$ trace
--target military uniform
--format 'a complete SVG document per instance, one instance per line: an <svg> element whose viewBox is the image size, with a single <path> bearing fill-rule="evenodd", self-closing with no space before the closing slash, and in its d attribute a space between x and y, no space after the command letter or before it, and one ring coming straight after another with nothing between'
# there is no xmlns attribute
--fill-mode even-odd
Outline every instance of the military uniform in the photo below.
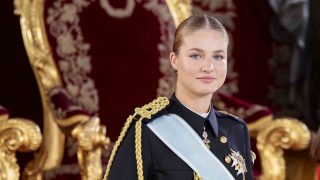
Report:
<svg viewBox="0 0 320 180"><path fill-rule="evenodd" d="M207 138L210 142L210 150L222 163L225 166L235 179L244 179L253 180L252 168L253 164L250 145L248 130L244 122L234 116L216 111L212 108L207 118L205 118L193 112L178 101L174 94L170 100L169 104L150 119L142 122L141 138L143 169L143 178L146 180L191 180L195 179L195 174L193 170L169 148L150 130L147 124L151 122L157 117L171 113L176 114L186 121L199 136L203 139L204 127L207 135ZM112 163L110 169L107 179L112 180L132 180L137 179L137 162L135 153L136 149L135 137L136 129L134 125L131 125L127 132L123 141L119 147ZM242 165L235 161L239 158L243 160Z"/></svg>

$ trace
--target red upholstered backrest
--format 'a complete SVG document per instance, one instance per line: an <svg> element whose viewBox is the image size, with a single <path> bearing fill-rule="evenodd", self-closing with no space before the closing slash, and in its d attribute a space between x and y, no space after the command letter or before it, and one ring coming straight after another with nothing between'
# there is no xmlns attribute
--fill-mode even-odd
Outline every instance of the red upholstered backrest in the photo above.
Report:
<svg viewBox="0 0 320 180"><path fill-rule="evenodd" d="M165 77L163 72L168 65L168 56L170 47L166 44L171 44L174 25L165 2L158 2L150 1L137 2L133 1L134 7L130 12L130 4L126 4L125 1L110 1L112 8L122 8L129 7L127 13L127 17L119 17L118 13L105 10L106 5L100 1L87 1L82 4L77 1L71 1L51 0L46 2L46 10L45 12L47 33L54 57L60 71L64 84L64 88L69 92L75 103L82 106L87 110L100 116L103 124L107 125L107 133L111 140L115 141L125 120L135 107L141 106L162 94L161 93L159 80Z"/></svg>

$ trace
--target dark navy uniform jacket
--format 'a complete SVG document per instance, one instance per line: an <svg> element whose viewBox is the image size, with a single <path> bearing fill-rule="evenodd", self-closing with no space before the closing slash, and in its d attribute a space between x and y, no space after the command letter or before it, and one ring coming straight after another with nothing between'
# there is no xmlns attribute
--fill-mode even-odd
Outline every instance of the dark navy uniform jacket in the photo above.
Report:
<svg viewBox="0 0 320 180"><path fill-rule="evenodd" d="M188 123L198 135L202 138L203 127L205 126L208 134L208 138L211 142L211 151L225 166L234 177L236 179L243 179L242 174L237 174L235 167L231 167L233 162L226 163L226 156L231 153L231 149L240 153L245 160L247 172L245 174L245 180L253 180L251 152L248 129L243 121L235 117L217 111L212 109L208 117L204 118L188 109L178 101L174 94L170 100L170 104L163 110L158 113L156 117L164 114L173 113L178 115ZM144 124L142 126L142 150L143 162L144 180L193 180L194 176L193 170L171 150ZM135 138L134 125L132 125L128 131L126 136L119 148L112 165L108 180L133 180L137 179L137 172L135 154ZM227 138L227 142L223 143L220 140L222 135ZM211 180L215 180L213 176Z"/></svg>

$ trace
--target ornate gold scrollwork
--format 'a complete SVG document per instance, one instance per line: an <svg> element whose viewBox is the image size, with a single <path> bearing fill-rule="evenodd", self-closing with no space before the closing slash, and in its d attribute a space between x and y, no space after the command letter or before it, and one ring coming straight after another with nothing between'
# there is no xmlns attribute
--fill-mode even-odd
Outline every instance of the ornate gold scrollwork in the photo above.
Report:
<svg viewBox="0 0 320 180"><path fill-rule="evenodd" d="M98 180L102 179L101 147L107 148L109 146L110 142L109 138L106 137L106 127L100 125L100 121L98 117L93 117L88 121L79 125L71 132L72 136L78 144L78 150L77 154L80 167L80 171L82 179L89 180Z"/></svg>
<svg viewBox="0 0 320 180"><path fill-rule="evenodd" d="M267 127L267 125L273 121L273 115L266 115L268 116L264 116L258 119L253 122L248 124L248 128L250 133L250 137L252 138L256 138L258 133L266 127Z"/></svg>
<svg viewBox="0 0 320 180"><path fill-rule="evenodd" d="M176 27L184 20L192 15L192 13L191 0L166 0L166 2L169 8L169 10L172 16L175 23Z"/></svg>
<svg viewBox="0 0 320 180"><path fill-rule="evenodd" d="M19 166L15 157L16 151L32 151L36 150L40 147L42 140L42 136L39 128L36 124L31 121L25 119L19 118L12 119L2 119L0 122L0 179L13 180L18 180L20 175Z"/></svg>
<svg viewBox="0 0 320 180"><path fill-rule="evenodd" d="M24 171L24 178L29 179L41 179L42 172L57 166L61 161L63 156L65 136L60 130L55 121L55 118L52 111L49 106L46 96L49 90L54 87L62 85L57 68L53 59L46 34L44 22L44 0L14 0L15 10L15 14L20 16L20 22L23 39L28 57L37 81L42 100L44 119L44 136L43 134L44 141L39 152L36 156L34 160L27 165Z"/></svg>
<svg viewBox="0 0 320 180"><path fill-rule="evenodd" d="M51 109L46 96L53 87L62 86L61 78L52 55L49 43L47 37L44 22L44 0L15 0L15 14L20 15L20 21L23 38L28 57L39 86L40 92L42 99L44 119L44 141L39 152L34 160L28 164L24 172L24 177L27 179L42 179L42 174L43 172L59 165L63 157L65 136L60 130L59 128L67 128L76 124L80 123L71 133L75 139L79 146L78 153L78 157L81 171L82 179L101 179L102 170L101 163L101 146L106 147L109 143L109 139L105 137L106 131L105 127L99 125L99 119L94 118L87 122L88 116L77 115L68 119L64 120L57 119L54 115L53 110Z"/></svg>
<svg viewBox="0 0 320 180"><path fill-rule="evenodd" d="M310 140L310 133L308 129L304 124L299 121L295 119L283 118L279 119L276 119L268 124L265 129L260 131L257 136L257 147L260 155L262 166L262 174L260 177L261 180L284 180L286 173L286 166L285 161L283 157L284 149L297 150L301 150L307 148L309 144Z"/></svg>
<svg viewBox="0 0 320 180"><path fill-rule="evenodd" d="M15 9L14 13L20 16L21 29L25 46L29 60L38 83L42 100L44 119L44 141L39 152L36 156L34 160L27 165L24 171L24 179L42 179L43 172L59 165L63 157L65 136L59 128L68 128L76 126L72 131L72 135L75 139L79 146L78 153L78 158L81 171L82 179L101 179L102 170L101 163L101 146L106 147L109 143L109 139L105 137L106 131L105 127L99 125L99 119L95 118L89 120L90 116L80 115L76 115L67 119L57 119L54 114L47 99L47 94L52 88L62 86L62 81L51 52L50 46L47 37L44 22L44 0L14 0Z"/></svg>

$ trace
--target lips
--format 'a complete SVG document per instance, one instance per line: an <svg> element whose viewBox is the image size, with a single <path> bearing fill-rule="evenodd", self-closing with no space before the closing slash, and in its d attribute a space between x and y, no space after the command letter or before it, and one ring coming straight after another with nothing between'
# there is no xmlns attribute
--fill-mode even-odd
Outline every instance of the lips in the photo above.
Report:
<svg viewBox="0 0 320 180"><path fill-rule="evenodd" d="M215 80L217 79L211 76L202 76L197 78L198 79L202 82L207 83L211 83Z"/></svg>

